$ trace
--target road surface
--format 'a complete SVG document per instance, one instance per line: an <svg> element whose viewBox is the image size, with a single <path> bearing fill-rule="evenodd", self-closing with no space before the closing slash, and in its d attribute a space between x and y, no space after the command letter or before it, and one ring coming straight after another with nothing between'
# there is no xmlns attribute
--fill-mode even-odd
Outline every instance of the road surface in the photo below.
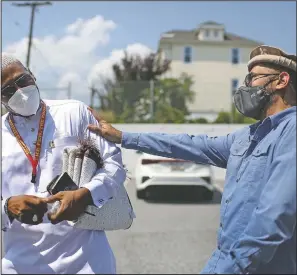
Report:
<svg viewBox="0 0 297 275"><path fill-rule="evenodd" d="M219 210L221 197L221 193L217 191L212 202L207 203L182 201L178 202L163 201L147 202L136 198L135 193L134 182L130 181L127 185L127 189L137 217L130 229L126 231L108 232L107 235L117 260L117 273L150 274L163 273L174 273L195 274L199 273L207 261L216 245L216 231L219 225Z"/></svg>

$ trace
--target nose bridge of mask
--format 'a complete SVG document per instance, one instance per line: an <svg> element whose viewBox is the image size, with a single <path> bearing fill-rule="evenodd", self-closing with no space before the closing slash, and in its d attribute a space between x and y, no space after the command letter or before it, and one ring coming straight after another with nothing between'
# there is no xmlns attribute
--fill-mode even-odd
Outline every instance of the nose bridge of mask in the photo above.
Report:
<svg viewBox="0 0 297 275"><path fill-rule="evenodd" d="M13 104L13 105L17 104L21 106L27 101L32 93L32 90L34 93L33 87L31 86L26 86L28 87L20 88L18 87L17 91L14 94L10 99L8 102L8 104Z"/></svg>
<svg viewBox="0 0 297 275"><path fill-rule="evenodd" d="M23 100L28 100L29 96L28 94L22 92L22 89L18 89L17 92L19 92L21 95Z"/></svg>

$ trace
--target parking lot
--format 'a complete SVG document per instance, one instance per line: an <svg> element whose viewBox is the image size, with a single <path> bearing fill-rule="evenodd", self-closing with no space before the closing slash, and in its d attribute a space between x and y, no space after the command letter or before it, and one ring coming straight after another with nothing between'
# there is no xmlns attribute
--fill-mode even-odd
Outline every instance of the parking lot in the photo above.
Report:
<svg viewBox="0 0 297 275"><path fill-rule="evenodd" d="M116 257L117 263L117 273L124 273L150 274L157 273L174 273L195 274L199 273L210 256L216 245L216 233L219 223L219 211L221 196L219 191L215 192L214 199L210 202L192 201L183 200L177 201L167 200L164 196L164 200L152 201L148 201L138 200L135 195L134 180L127 183L127 189L137 217L129 231L108 232L108 236ZM215 185L222 187L222 182Z"/></svg>

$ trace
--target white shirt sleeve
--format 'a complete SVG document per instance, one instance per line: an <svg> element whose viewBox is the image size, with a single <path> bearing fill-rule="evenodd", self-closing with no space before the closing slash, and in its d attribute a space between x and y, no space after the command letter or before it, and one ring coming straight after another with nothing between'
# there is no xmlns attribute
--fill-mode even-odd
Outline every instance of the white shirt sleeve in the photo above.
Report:
<svg viewBox="0 0 297 275"><path fill-rule="evenodd" d="M80 104L80 118L81 138L90 138L94 140L99 150L104 164L104 168L98 169L95 175L89 183L85 183L83 187L88 188L91 193L94 204L98 207L102 206L106 202L110 199L115 196L115 186L118 184L124 184L126 177L126 172L123 166L122 159L122 154L120 148L113 143L108 142L108 141L100 136L93 133L88 130L87 127L90 124L100 125L98 123L85 104Z"/></svg>

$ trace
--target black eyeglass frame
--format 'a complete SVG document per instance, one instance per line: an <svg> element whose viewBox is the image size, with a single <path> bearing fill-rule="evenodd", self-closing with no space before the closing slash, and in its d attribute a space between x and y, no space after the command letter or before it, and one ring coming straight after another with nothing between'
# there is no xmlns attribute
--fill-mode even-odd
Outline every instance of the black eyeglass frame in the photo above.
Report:
<svg viewBox="0 0 297 275"><path fill-rule="evenodd" d="M19 88L23 88L32 85L36 85L35 81L33 77L30 73L24 73L21 75L16 79L12 81L8 84L3 87L3 89L1 86L1 101L3 101L7 103L8 101L14 94ZM25 80L23 83L20 81Z"/></svg>
<svg viewBox="0 0 297 275"><path fill-rule="evenodd" d="M254 73L250 72L252 73L248 73L245 78L244 83L245 86L248 87L251 85L252 81L265 77L270 76L277 76L281 73L272 73L268 74L260 73L256 74L258 73ZM255 78L256 77L258 78Z"/></svg>

